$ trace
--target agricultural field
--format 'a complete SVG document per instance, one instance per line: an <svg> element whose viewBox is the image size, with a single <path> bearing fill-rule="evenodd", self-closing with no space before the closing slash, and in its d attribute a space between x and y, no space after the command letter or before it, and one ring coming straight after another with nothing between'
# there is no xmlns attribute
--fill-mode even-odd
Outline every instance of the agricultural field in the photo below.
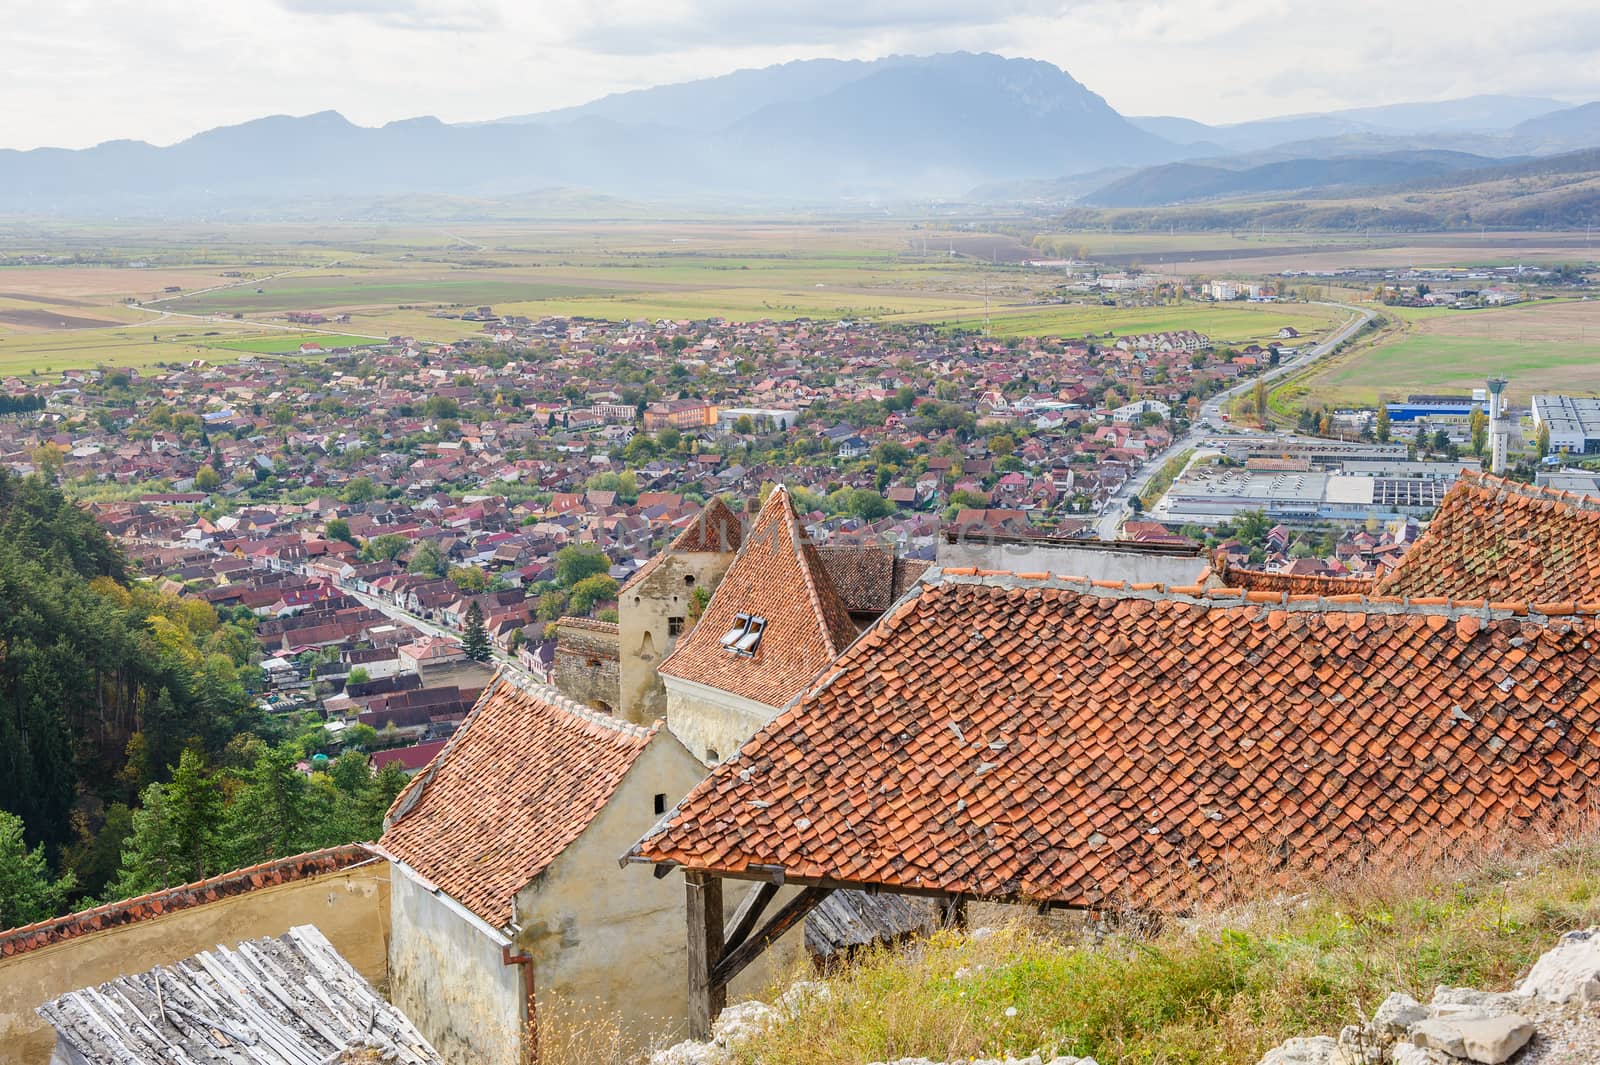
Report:
<svg viewBox="0 0 1600 1065"><path fill-rule="evenodd" d="M1457 392L1481 386L1487 376L1506 376L1519 403L1535 392L1554 391L1600 393L1600 300L1531 302L1504 308L1463 311L1382 309L1402 326L1387 341L1335 359L1303 383L1310 397L1333 406L1376 403L1379 394L1397 398L1413 392Z"/></svg>
<svg viewBox="0 0 1600 1065"><path fill-rule="evenodd" d="M1069 305L990 308L989 321L992 334L1007 336L1055 336L1078 337L1110 331L1117 335L1190 329L1211 336L1216 342L1241 344L1271 340L1282 327L1290 326L1313 338L1346 317L1341 311L1318 304L1281 303L1275 304L1188 302L1172 306L1145 308L1114 308ZM914 316L946 327L983 328L984 316L982 306L967 309L963 316L947 320L927 315Z"/></svg>
<svg viewBox="0 0 1600 1065"><path fill-rule="evenodd" d="M700 221L456 225L232 226L168 230L67 226L23 235L0 233L0 257L49 254L64 259L59 265L0 266L0 373L117 363L138 366L197 358L223 360L241 351L283 352L320 333L372 340L403 333L424 342L448 342L477 333L481 327L453 316L485 304L504 314L644 318L860 318L981 329L986 316L997 335L1088 335L1192 328L1226 342L1264 342L1286 324L1315 337L1337 314L1317 305L1188 304L1140 309L1037 303L1064 279L1058 271L1023 264L1026 257L1081 250L1103 259L1197 272L1187 259L1209 267L1202 275L1305 268L1314 261L1368 261L1410 254L1420 261L1476 261L1491 252L1486 244L1468 251L1461 238L1426 238L1418 250L1346 234L1043 234L1037 240L1013 226L977 227L924 222ZM338 325L311 329L287 320L293 310L350 316ZM1535 237L1501 236L1493 254L1536 254Z"/></svg>
<svg viewBox="0 0 1600 1065"><path fill-rule="evenodd" d="M278 335L231 340L210 340L206 346L233 352L265 354L292 354L298 352L303 345L313 343L330 350L339 347L369 346L379 342L367 337L338 334L300 334L296 335Z"/></svg>

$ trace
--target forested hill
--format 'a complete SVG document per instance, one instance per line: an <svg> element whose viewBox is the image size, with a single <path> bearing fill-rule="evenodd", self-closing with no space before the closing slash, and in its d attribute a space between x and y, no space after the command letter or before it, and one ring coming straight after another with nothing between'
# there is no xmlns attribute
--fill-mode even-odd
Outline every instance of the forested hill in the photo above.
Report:
<svg viewBox="0 0 1600 1065"><path fill-rule="evenodd" d="M28 923L100 896L123 897L299 850L375 836L384 809L401 781L372 777L364 754L341 757L334 773L309 781L295 770L296 761L328 745L320 725L293 740L260 710L250 690L256 681L254 619L247 609L225 619L204 602L163 594L128 577L123 555L89 515L41 478L18 479L0 470L0 929Z"/></svg>

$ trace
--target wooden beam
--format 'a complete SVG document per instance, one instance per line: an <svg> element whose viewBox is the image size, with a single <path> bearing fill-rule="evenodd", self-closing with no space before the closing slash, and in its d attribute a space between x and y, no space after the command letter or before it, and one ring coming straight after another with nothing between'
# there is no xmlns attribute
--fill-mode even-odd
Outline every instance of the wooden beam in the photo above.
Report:
<svg viewBox="0 0 1600 1065"><path fill-rule="evenodd" d="M741 972L770 945L801 920L830 894L833 888L807 887L782 907L767 924L725 955L711 971L711 982L721 988L725 999L726 985Z"/></svg>
<svg viewBox="0 0 1600 1065"><path fill-rule="evenodd" d="M766 882L755 885L746 895L724 933L724 952L731 951L743 943L780 888L777 884Z"/></svg>
<svg viewBox="0 0 1600 1065"><path fill-rule="evenodd" d="M946 927L963 930L967 927L967 897L958 893L948 897L941 906L941 923Z"/></svg>
<svg viewBox="0 0 1600 1065"><path fill-rule="evenodd" d="M699 1041L709 1040L712 1024L726 1004L726 981L714 981L714 970L724 959L723 895L721 877L706 872L688 871L685 875L687 903L688 953L688 1017L690 1038Z"/></svg>

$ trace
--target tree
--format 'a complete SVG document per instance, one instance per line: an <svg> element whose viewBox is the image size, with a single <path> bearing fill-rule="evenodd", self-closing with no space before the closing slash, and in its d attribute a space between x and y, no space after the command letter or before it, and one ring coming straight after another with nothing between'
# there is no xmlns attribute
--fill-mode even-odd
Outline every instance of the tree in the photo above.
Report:
<svg viewBox="0 0 1600 1065"><path fill-rule="evenodd" d="M71 873L52 879L42 844L30 851L24 840L22 819L0 809L0 927L15 928L54 916L61 912L68 894L77 882Z"/></svg>
<svg viewBox="0 0 1600 1065"><path fill-rule="evenodd" d="M1387 405L1380 398L1375 421L1375 434L1378 442L1387 443L1391 438L1391 419Z"/></svg>
<svg viewBox="0 0 1600 1065"><path fill-rule="evenodd" d="M578 582L572 587L568 603L568 609L571 613L581 616L588 615L597 603L614 600L618 592L618 583L608 575L603 573L588 577Z"/></svg>
<svg viewBox="0 0 1600 1065"><path fill-rule="evenodd" d="M468 659L475 662L488 662L491 657L491 647L490 640L484 625L483 615L478 603L474 600L467 608L463 633L463 649Z"/></svg>
<svg viewBox="0 0 1600 1065"><path fill-rule="evenodd" d="M346 520L342 518L333 518L326 522L324 528L324 534L327 539L343 541L354 545L356 541Z"/></svg>
<svg viewBox="0 0 1600 1065"><path fill-rule="evenodd" d="M194 483L197 490L208 493L216 490L221 485L222 480L215 468L208 463L200 466L194 478Z"/></svg>
<svg viewBox="0 0 1600 1065"><path fill-rule="evenodd" d="M1469 425L1472 448L1474 454L1481 457L1485 449L1487 441L1488 419L1486 413L1479 407L1474 407L1469 417Z"/></svg>
<svg viewBox="0 0 1600 1065"><path fill-rule="evenodd" d="M375 498L377 493L376 486L370 477L362 475L351 479L346 485L342 495L343 500L348 503L355 504L369 502Z"/></svg>
<svg viewBox="0 0 1600 1065"><path fill-rule="evenodd" d="M1254 388L1254 405L1258 423L1264 428L1267 423L1267 393L1265 379L1257 377Z"/></svg>
<svg viewBox="0 0 1600 1065"><path fill-rule="evenodd" d="M243 776L243 785L230 805L222 833L223 852L230 868L250 865L299 852L308 840L306 809L307 782L295 766L301 754L290 743L274 747L262 744L254 764Z"/></svg>
<svg viewBox="0 0 1600 1065"><path fill-rule="evenodd" d="M451 567L448 572L448 579L461 591L470 594L482 593L488 588L490 581L488 574L480 567L470 566Z"/></svg>
<svg viewBox="0 0 1600 1065"><path fill-rule="evenodd" d="M444 577L447 566L444 557L437 544L430 540L423 540L417 545L407 564L407 572L412 575Z"/></svg>
<svg viewBox="0 0 1600 1065"><path fill-rule="evenodd" d="M1537 457L1541 459L1547 456L1550 452L1550 431L1547 423L1541 422L1537 430L1535 442Z"/></svg>
<svg viewBox="0 0 1600 1065"><path fill-rule="evenodd" d="M570 589L585 579L609 571L610 560L595 544L569 544L561 549L555 555L556 584L565 589Z"/></svg>
<svg viewBox="0 0 1600 1065"><path fill-rule="evenodd" d="M149 784L141 794L141 808L133 813L133 831L124 849L119 873L109 890L107 898L121 899L199 879L218 869L218 830L222 820L222 798L216 783L206 775L201 757L193 749L184 751L169 784Z"/></svg>
<svg viewBox="0 0 1600 1065"><path fill-rule="evenodd" d="M733 432L743 435L751 435L754 431L754 423L748 414L737 417L733 425Z"/></svg>
<svg viewBox="0 0 1600 1065"><path fill-rule="evenodd" d="M363 545L361 555L366 561L392 561L408 549L412 543L404 535L390 533L368 539Z"/></svg>

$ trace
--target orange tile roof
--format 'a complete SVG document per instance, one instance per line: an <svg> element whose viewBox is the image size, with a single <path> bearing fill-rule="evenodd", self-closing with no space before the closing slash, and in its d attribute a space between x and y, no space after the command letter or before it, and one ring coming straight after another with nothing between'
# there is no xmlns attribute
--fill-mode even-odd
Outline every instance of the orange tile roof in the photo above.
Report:
<svg viewBox="0 0 1600 1065"><path fill-rule="evenodd" d="M380 846L493 926L502 928L512 920L514 895L543 870L584 831L605 805L660 726L640 727L582 708L547 687L513 681L508 673L499 674L449 743L402 791L389 810Z"/></svg>
<svg viewBox="0 0 1600 1065"><path fill-rule="evenodd" d="M663 675L698 682L774 707L784 706L853 640L857 633L846 605L826 573L816 547L810 543L794 511L785 487L775 487L744 539L743 546L718 585L702 617L659 667ZM767 626L753 656L730 654L719 642L741 613L765 617Z"/></svg>
<svg viewBox="0 0 1600 1065"><path fill-rule="evenodd" d="M864 634L810 690L697 787L629 856L736 874L782 868L788 877L1096 906L1118 901L1173 909L1219 886L1255 859L1321 873L1370 851L1463 843L1588 806L1600 774L1600 657L1593 654L1600 604L1499 604L1300 597L1258 591L1182 589L947 569Z"/></svg>
<svg viewBox="0 0 1600 1065"><path fill-rule="evenodd" d="M627 579L618 593L624 592L641 581L656 568L667 555L682 552L714 552L737 551L742 544L743 526L740 516L734 513L720 497L713 497L689 525L685 527L667 548L653 556Z"/></svg>
<svg viewBox="0 0 1600 1065"><path fill-rule="evenodd" d="M1294 595L1367 595L1373 592L1374 580L1370 577L1315 575L1299 575L1256 571L1232 566L1223 552L1216 552L1212 566L1197 579L1200 584L1236 588L1243 590L1283 593Z"/></svg>
<svg viewBox="0 0 1600 1065"><path fill-rule="evenodd" d="M1539 488L1480 473L1466 473L1452 486L1425 532L1390 571L1377 580L1376 594L1392 596L1444 596L1551 600L1600 598L1600 501L1572 493Z"/></svg>

